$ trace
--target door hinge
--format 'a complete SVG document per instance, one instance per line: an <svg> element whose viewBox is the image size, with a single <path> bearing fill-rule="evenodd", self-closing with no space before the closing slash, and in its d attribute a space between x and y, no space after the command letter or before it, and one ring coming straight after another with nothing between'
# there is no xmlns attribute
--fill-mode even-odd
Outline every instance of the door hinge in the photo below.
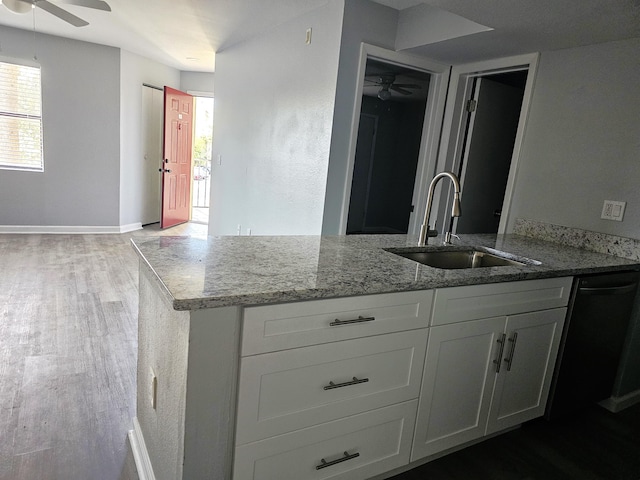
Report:
<svg viewBox="0 0 640 480"><path fill-rule="evenodd" d="M473 112L476 110L477 106L477 101L472 99L467 102L466 110L469 112Z"/></svg>

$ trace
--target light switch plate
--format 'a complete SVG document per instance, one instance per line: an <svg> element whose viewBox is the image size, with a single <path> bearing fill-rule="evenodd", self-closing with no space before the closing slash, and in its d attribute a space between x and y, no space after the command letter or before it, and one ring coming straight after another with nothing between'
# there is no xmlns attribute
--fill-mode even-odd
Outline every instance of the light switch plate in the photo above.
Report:
<svg viewBox="0 0 640 480"><path fill-rule="evenodd" d="M601 218L604 219L618 221L622 221L626 204L626 202L618 201L605 200L604 203Z"/></svg>

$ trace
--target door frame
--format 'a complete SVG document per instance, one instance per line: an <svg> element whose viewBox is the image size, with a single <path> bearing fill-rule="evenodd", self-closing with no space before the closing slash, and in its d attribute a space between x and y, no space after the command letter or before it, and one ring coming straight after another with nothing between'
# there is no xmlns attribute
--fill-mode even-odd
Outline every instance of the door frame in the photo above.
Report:
<svg viewBox="0 0 640 480"><path fill-rule="evenodd" d="M438 63L424 58L386 49L361 42L359 64L356 78L357 84L349 140L349 147L347 165L347 176L342 198L342 209L340 217L339 234L346 235L351 190L355 160L355 156L367 58L398 65L415 70L422 71L431 75L424 117L422 134L412 200L412 204L416 207L410 216L408 234L417 234L426 206L428 180L433 176L438 156L439 140L442 128L442 120L444 112L450 73L450 66Z"/></svg>
<svg viewBox="0 0 640 480"><path fill-rule="evenodd" d="M505 233L509 221L511 204L517 177L524 134L529 112L539 58L539 53L534 53L452 66L450 84L446 102L440 146L437 164L437 171L458 171L465 142L467 113L464 107L468 100L472 98L474 78L495 74L527 70L528 72L513 150L500 221L498 234ZM433 220L446 219L453 196L450 185L446 185L441 194L434 196L432 215ZM464 213L464 200L461 207ZM434 224L430 218L430 225Z"/></svg>

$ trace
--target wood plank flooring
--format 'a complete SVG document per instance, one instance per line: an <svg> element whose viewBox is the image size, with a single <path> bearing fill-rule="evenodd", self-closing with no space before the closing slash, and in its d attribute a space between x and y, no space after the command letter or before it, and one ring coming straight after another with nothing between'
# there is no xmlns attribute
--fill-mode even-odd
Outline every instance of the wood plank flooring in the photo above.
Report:
<svg viewBox="0 0 640 480"><path fill-rule="evenodd" d="M186 224L160 233L156 227L122 235L0 235L0 480L138 480L127 439L135 412L135 386L137 351L137 258L129 243L129 238L153 235L206 235L206 225ZM640 480L640 404L616 415L595 407L580 421L552 424L542 421L533 422L518 430L430 463L394 478L400 480L478 479L507 480L560 480L565 479Z"/></svg>
<svg viewBox="0 0 640 480"><path fill-rule="evenodd" d="M0 480L136 480L137 476L127 440L135 414L137 345L138 259L130 245L129 238L153 235L206 235L207 225L186 224L161 232L154 226L134 233L118 235L0 235Z"/></svg>

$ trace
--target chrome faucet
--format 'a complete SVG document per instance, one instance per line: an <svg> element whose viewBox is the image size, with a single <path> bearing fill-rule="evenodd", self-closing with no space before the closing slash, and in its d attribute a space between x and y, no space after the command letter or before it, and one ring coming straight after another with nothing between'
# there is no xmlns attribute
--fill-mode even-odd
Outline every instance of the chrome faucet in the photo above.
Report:
<svg viewBox="0 0 640 480"><path fill-rule="evenodd" d="M446 177L450 179L454 187L454 196L451 217L458 217L461 215L460 194L460 184L458 178L454 173L445 171L438 174L433 178L429 186L426 210L424 220L420 232L418 246L425 246L427 243L427 239L431 232L428 224L431 211L435 187L439 180ZM451 236L451 232L445 232L445 240L450 241ZM434 234L437 235L437 230Z"/></svg>

